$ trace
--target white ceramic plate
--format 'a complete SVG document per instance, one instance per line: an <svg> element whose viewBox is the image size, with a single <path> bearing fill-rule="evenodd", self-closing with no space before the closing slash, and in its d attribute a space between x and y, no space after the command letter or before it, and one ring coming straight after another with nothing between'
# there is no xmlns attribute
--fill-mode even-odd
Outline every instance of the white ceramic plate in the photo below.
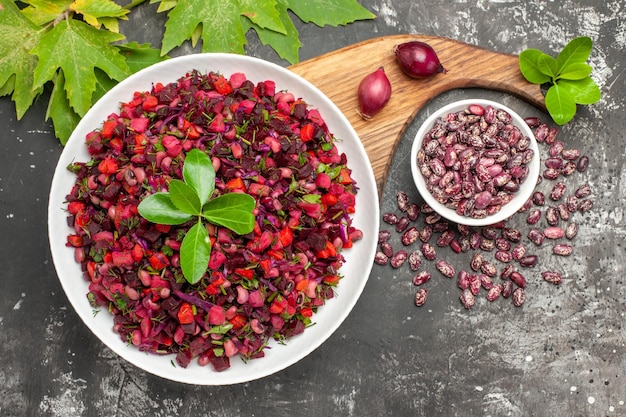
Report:
<svg viewBox="0 0 626 417"><path fill-rule="evenodd" d="M287 69L262 60L246 56L226 54L199 54L170 59L138 72L120 83L99 100L80 122L63 150L53 178L50 194L48 219L50 246L55 267L62 286L72 306L91 331L114 352L143 370L164 378L185 383L203 385L225 385L246 382L270 375L295 363L312 352L331 336L349 314L363 290L370 273L376 248L379 222L379 205L374 175L368 157L360 140L349 122L337 107L320 91L310 83ZM336 291L336 297L328 301L313 317L315 325L287 341L286 345L271 342L263 358L251 360L245 363L236 357L231 359L231 368L222 372L215 372L210 365L201 367L194 361L186 368L171 365L175 355L160 356L145 353L123 342L113 330L113 317L105 310L94 316L87 299L88 283L83 279L80 266L74 260L73 250L64 246L70 229L66 224L65 199L75 181L75 175L65 169L72 162L90 160L83 140L87 133L100 126L110 113L119 112L119 103L131 100L134 91L148 91L155 82L170 83L194 69L203 72L216 71L228 76L235 72L245 73L247 78L255 82L275 80L277 90L287 90L302 98L313 108L318 108L331 130L339 140L338 148L348 156L348 163L359 188L356 200L355 226L363 231L365 237L344 253L346 261L340 272L344 275Z"/></svg>
<svg viewBox="0 0 626 417"><path fill-rule="evenodd" d="M510 108L494 101L482 99L467 99L451 103L442 107L430 115L418 130L411 148L411 170L416 187L427 204L443 217L458 224L473 226L484 226L493 224L510 217L520 209L532 194L536 186L540 170L540 154L536 140L532 131L520 116ZM534 159L528 164L529 173L512 200L506 204L496 213L481 219L477 219L457 214L456 211L438 202L427 189L425 180L421 173L417 163L417 154L422 145L424 136L432 127L437 119L450 113L454 113L465 109L471 104L477 104L485 107L489 105L495 108L507 111L512 117L512 123L520 129L522 134L530 138L530 147L534 152Z"/></svg>

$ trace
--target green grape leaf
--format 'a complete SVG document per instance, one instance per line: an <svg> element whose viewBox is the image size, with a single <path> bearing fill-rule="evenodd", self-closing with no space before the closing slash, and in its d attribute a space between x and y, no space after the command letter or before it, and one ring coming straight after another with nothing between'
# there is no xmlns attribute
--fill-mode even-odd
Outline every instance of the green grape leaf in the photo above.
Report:
<svg viewBox="0 0 626 417"><path fill-rule="evenodd" d="M209 222L228 228L236 233L241 235L249 233L253 230L255 222L255 216L251 213L256 204L254 198L247 194L239 193L230 193L222 195L211 200L204 206L203 215Z"/></svg>
<svg viewBox="0 0 626 417"><path fill-rule="evenodd" d="M158 13L163 12L170 10L175 7L178 0L150 0L150 4L160 3L159 4L157 11Z"/></svg>
<svg viewBox="0 0 626 417"><path fill-rule="evenodd" d="M210 257L211 248L208 233L204 225L199 221L188 230L183 239L180 250L180 257L181 269L185 278L190 284L194 284L198 282L207 270Z"/></svg>
<svg viewBox="0 0 626 417"><path fill-rule="evenodd" d="M201 211L202 207L198 196L193 188L182 181L173 178L169 183L169 191L171 202L181 211L193 215L199 215Z"/></svg>
<svg viewBox="0 0 626 417"><path fill-rule="evenodd" d="M30 20L38 25L43 26L49 23L62 18L63 14L70 6L73 0L30 0L26 1L29 5L21 11Z"/></svg>
<svg viewBox="0 0 626 417"><path fill-rule="evenodd" d="M574 98L571 93L557 84L553 84L546 93L545 100L546 107L555 123L559 125L563 125L567 123L572 119L576 112L576 104Z"/></svg>
<svg viewBox="0 0 626 417"><path fill-rule="evenodd" d="M328 25L335 26L344 25L353 21L358 20L372 19L376 16L364 8L355 0L285 0L287 4L287 8L297 15L301 20L308 23L311 22L321 27Z"/></svg>
<svg viewBox="0 0 626 417"><path fill-rule="evenodd" d="M590 65L583 63L572 63L562 70L559 70L558 78L568 80L579 80L590 76L592 69Z"/></svg>
<svg viewBox="0 0 626 417"><path fill-rule="evenodd" d="M58 71L52 81L54 85L50 97L46 113L45 120L52 120L56 136L64 146L80 120L80 116L74 112L70 106L64 89L65 81L64 76L62 71Z"/></svg>
<svg viewBox="0 0 626 417"><path fill-rule="evenodd" d="M40 41L40 28L22 15L13 1L5 0L0 0L0 41L0 84L2 95L12 94L11 98L15 104L17 118L20 120L42 90L42 86L33 87L33 73L37 64L37 58L28 52Z"/></svg>
<svg viewBox="0 0 626 417"><path fill-rule="evenodd" d="M184 41L192 39L198 26L202 24L202 52L224 52L243 53L243 47L246 43L245 33L240 17L244 16L261 27L285 34L285 30L275 7L276 0L178 0L175 6L169 11L162 43L161 53L164 54L181 45Z"/></svg>
<svg viewBox="0 0 626 417"><path fill-rule="evenodd" d="M116 45L126 62L132 74L156 63L169 59L169 56L161 56L159 49L153 48L147 43L143 44L139 44L136 42L131 42L129 43Z"/></svg>
<svg viewBox="0 0 626 417"><path fill-rule="evenodd" d="M531 83L536 84L542 84L551 81L551 78L541 71L538 66L539 57L544 54L541 50L531 48L523 51L519 56L519 66L523 76Z"/></svg>
<svg viewBox="0 0 626 417"><path fill-rule="evenodd" d="M157 192L143 199L138 206L138 213L147 220L155 224L178 225L186 222L192 219L192 215L182 212L175 206L170 197L169 193L163 192Z"/></svg>
<svg viewBox="0 0 626 417"><path fill-rule="evenodd" d="M186 155L183 167L183 176L185 183L193 189L199 198L201 204L204 205L209 199L214 190L215 180L215 171L210 158L206 153L198 149L192 149Z"/></svg>
<svg viewBox="0 0 626 417"><path fill-rule="evenodd" d="M591 54L592 46L592 40L588 37L579 37L571 40L558 55L556 59L559 71L562 72L570 65L576 63L585 63Z"/></svg>
<svg viewBox="0 0 626 417"><path fill-rule="evenodd" d="M585 105L596 103L601 97L601 92L594 80L590 76L579 80L559 80L558 85L563 89L569 92L573 97L575 103Z"/></svg>
<svg viewBox="0 0 626 417"><path fill-rule="evenodd" d="M69 19L61 22L41 37L39 42L31 52L40 59L34 72L34 88L40 88L51 79L59 68L63 70L65 78L65 89L71 106L77 114L83 116L91 106L96 83L94 68L100 68L112 79L120 81L130 74L129 68L119 50L109 43L122 40L124 36L111 32L97 29L83 22L73 19Z"/></svg>
<svg viewBox="0 0 626 417"><path fill-rule="evenodd" d="M103 17L97 19L98 23L105 28L112 32L118 33L120 32L119 27L119 19L110 17Z"/></svg>
<svg viewBox="0 0 626 417"><path fill-rule="evenodd" d="M110 18L127 19L126 15L130 12L129 11L110 0L74 0L70 7L71 10L82 15L84 20L89 24L97 28L101 26L100 18Z"/></svg>
<svg viewBox="0 0 626 417"><path fill-rule="evenodd" d="M299 61L299 50L301 46L298 32L292 21L287 9L287 0L277 0L276 7L279 12L281 21L285 29L286 34L263 28L255 24L247 18L242 18L242 24L246 33L251 28L256 32L262 44L271 46L281 58L293 64Z"/></svg>
<svg viewBox="0 0 626 417"><path fill-rule="evenodd" d="M148 44L137 44L135 41L130 43L116 45L126 62L129 68L131 73L135 73L149 66L170 58L166 56L162 57L160 54L160 50L153 48ZM95 68L96 83L94 92L92 96L92 103L94 103L102 97L107 92L117 84L117 82L108 77L104 72L97 68Z"/></svg>

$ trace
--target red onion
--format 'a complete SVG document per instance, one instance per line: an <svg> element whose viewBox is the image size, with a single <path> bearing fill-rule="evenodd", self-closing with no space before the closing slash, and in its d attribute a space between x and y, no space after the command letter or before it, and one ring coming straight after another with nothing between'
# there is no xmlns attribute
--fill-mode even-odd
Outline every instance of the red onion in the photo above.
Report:
<svg viewBox="0 0 626 417"><path fill-rule="evenodd" d="M424 42L416 41L411 41L396 46L394 51L397 60L401 68L405 74L413 78L422 78L431 76L440 73L446 73L447 71L441 64L437 55L433 48Z"/></svg>
<svg viewBox="0 0 626 417"><path fill-rule="evenodd" d="M363 119L368 120L381 110L386 105L390 98L392 89L391 84L384 71L384 67L380 67L379 69L368 75L362 80L358 88L358 98L360 114Z"/></svg>

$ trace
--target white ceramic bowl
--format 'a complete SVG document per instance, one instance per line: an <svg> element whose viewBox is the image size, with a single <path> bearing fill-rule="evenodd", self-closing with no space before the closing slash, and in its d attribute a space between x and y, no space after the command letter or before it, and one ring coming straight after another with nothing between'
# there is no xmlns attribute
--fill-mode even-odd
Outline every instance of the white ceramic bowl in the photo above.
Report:
<svg viewBox="0 0 626 417"><path fill-rule="evenodd" d="M363 290L370 273L377 244L379 217L378 197L373 171L363 146L348 120L334 104L317 88L291 71L277 65L251 57L227 54L198 54L171 59L138 72L120 83L99 100L81 121L65 146L55 171L50 193L48 221L51 250L54 263L61 284L72 306L90 330L114 352L143 370L164 378L185 383L203 385L227 385L254 380L277 372L307 356L329 338L349 314ZM210 365L201 367L194 360L186 369L172 364L175 355L160 356L142 352L122 341L117 333L113 332L113 317L105 310L95 314L87 299L88 283L83 278L80 265L74 261L73 250L65 246L67 234L71 232L66 223L65 198L75 181L75 176L66 169L71 162L90 160L84 141L85 135L102 124L109 113L118 112L120 102L129 101L134 91L148 91L155 82L170 83L194 69L204 72L215 71L228 76L235 72L243 72L253 82L275 80L277 90L287 90L307 101L310 106L319 110L330 129L339 140L337 145L341 153L345 151L359 189L356 199L356 211L353 224L363 231L365 237L344 253L346 261L340 272L344 277L336 288L336 297L328 301L312 318L315 324L299 335L291 338L283 345L272 341L263 358L251 360L245 363L237 358L232 358L230 368L220 373L214 371Z"/></svg>
<svg viewBox="0 0 626 417"><path fill-rule="evenodd" d="M424 200L441 216L453 222L470 226L483 226L493 224L508 218L517 212L524 204L532 194L535 188L540 169L540 158L538 146L532 131L520 116L516 112L504 105L493 101L482 99L467 99L454 102L442 107L428 117L416 134L411 151L411 172L417 188ZM436 200L426 186L426 181L417 164L417 154L422 145L424 136L433 126L436 120L449 114L467 109L470 104L477 104L485 107L489 105L495 108L504 110L512 116L512 123L520 129L522 134L530 138L530 147L534 152L533 160L528 164L529 170L528 176L523 182L511 201L506 204L496 213L479 219L457 214L455 210L444 205Z"/></svg>

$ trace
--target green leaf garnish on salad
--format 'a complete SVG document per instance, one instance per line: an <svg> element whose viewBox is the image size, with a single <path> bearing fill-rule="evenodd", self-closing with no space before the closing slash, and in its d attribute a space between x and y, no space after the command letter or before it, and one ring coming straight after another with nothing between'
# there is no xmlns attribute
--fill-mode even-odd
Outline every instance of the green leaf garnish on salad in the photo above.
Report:
<svg viewBox="0 0 626 417"><path fill-rule="evenodd" d="M244 193L232 193L221 195L211 199L215 184L215 171L211 160L207 154L197 149L192 149L187 153L183 167L183 176L185 182L175 179L170 181L168 192L157 192L143 199L138 206L139 214L147 220L155 224L177 225L196 220L183 239L180 250L181 268L184 277L191 284L197 283L206 272L211 252L211 243L204 221L227 228L238 234L243 235L251 232L255 224L255 217L253 213L256 203L253 197Z"/></svg>

